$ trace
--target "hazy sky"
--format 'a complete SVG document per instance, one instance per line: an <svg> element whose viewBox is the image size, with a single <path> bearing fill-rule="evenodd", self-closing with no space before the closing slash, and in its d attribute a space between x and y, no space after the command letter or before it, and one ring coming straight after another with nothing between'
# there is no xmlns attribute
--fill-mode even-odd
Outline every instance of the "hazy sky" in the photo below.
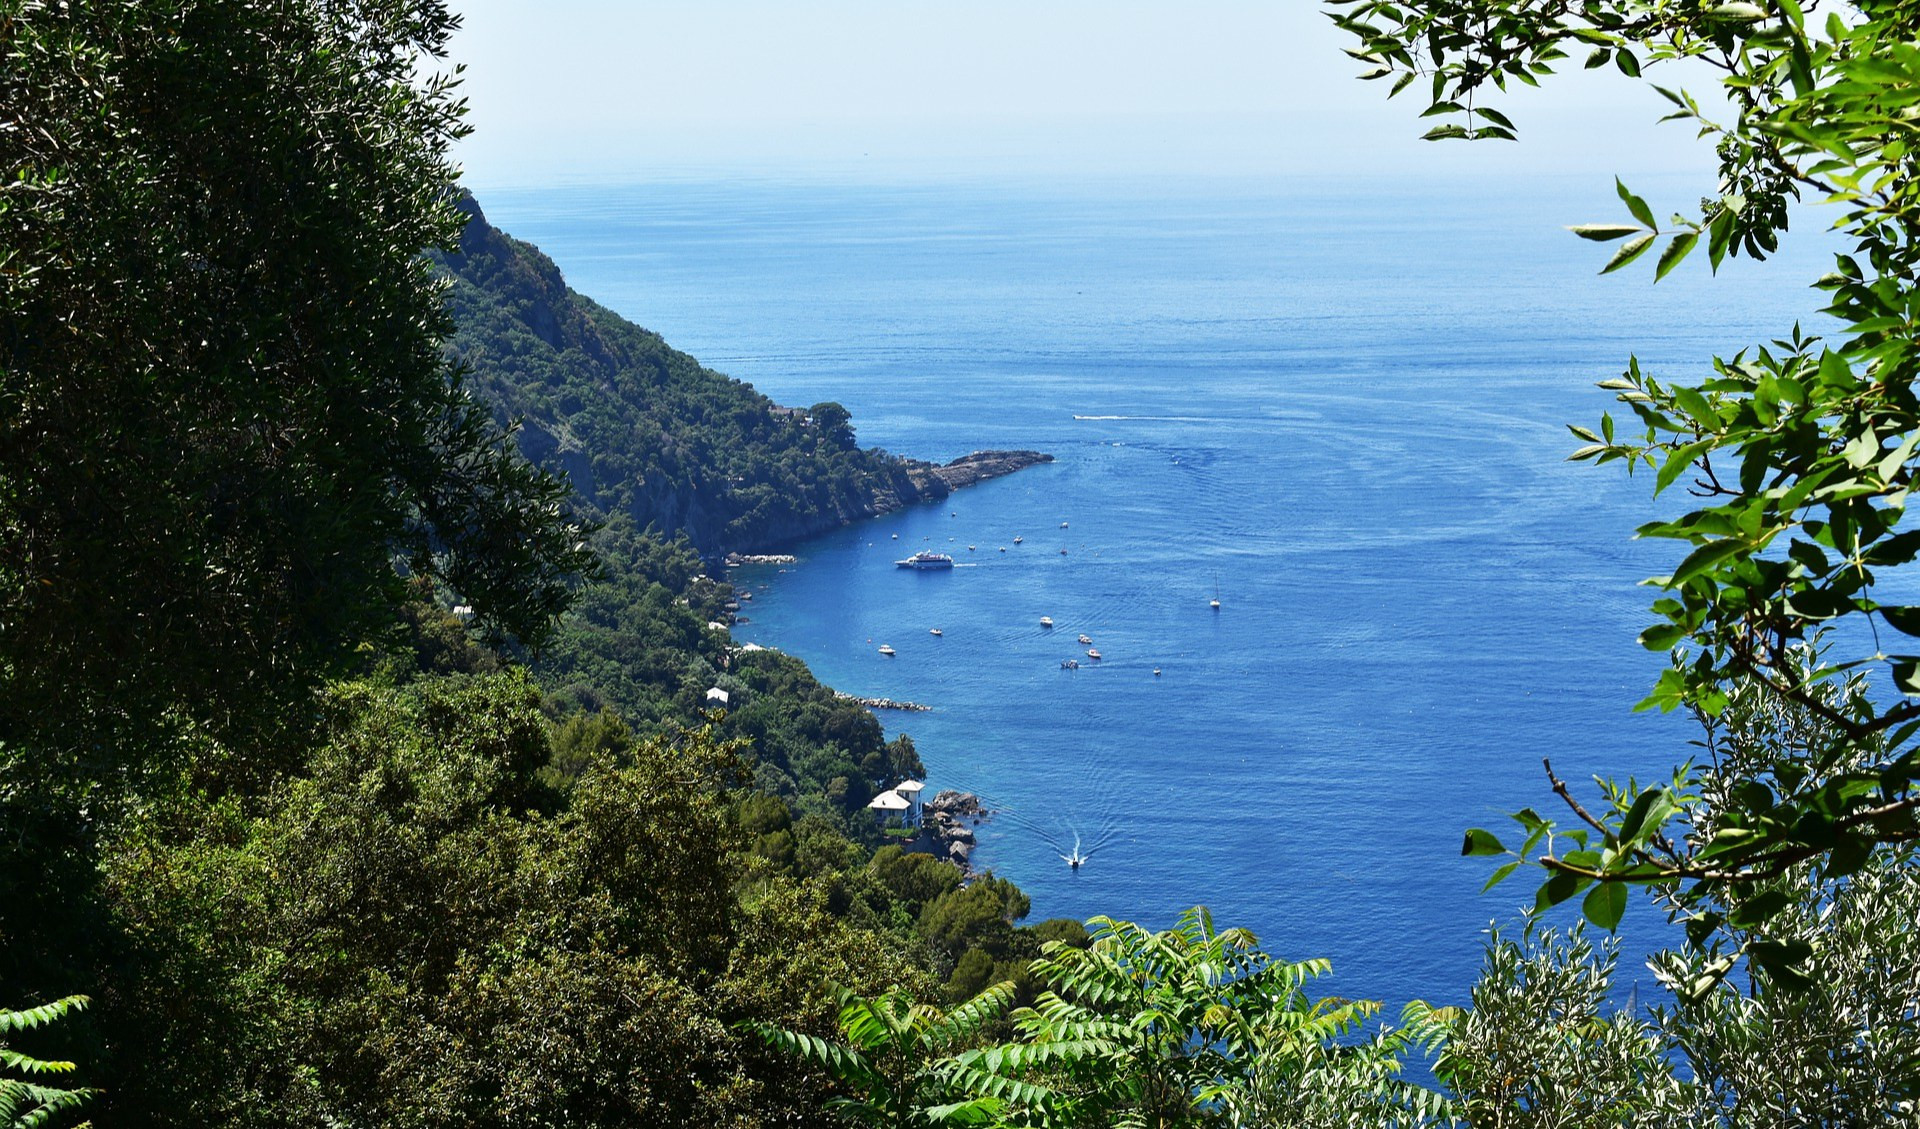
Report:
<svg viewBox="0 0 1920 1129"><path fill-rule="evenodd" d="M456 0L466 25L455 44L477 133L459 151L474 185L488 186L699 175L900 179L1061 174L1411 176L1471 169L1632 173L1706 168L1708 155L1683 126L1653 126L1665 103L1612 71L1578 74L1500 103L1522 125L1522 145L1420 143L1414 91L1387 103L1384 84L1357 82L1358 65L1340 52L1349 43L1308 0L1059 0L542 0Z"/></svg>

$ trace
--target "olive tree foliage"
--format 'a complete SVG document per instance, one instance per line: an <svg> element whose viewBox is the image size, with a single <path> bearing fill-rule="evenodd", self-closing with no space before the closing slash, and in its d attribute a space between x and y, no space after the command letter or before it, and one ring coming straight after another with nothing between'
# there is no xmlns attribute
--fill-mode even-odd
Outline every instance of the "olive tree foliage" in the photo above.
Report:
<svg viewBox="0 0 1920 1129"><path fill-rule="evenodd" d="M454 243L459 229L448 144L464 130L452 76L434 70L457 21L438 0L0 0L0 734L36 747L83 751L90 760L163 717L183 717L228 735L272 720L391 618L405 571L441 578L504 631L537 640L567 600L569 576L589 561L561 507L566 488L521 460L442 358L448 320L422 249Z"/></svg>
<svg viewBox="0 0 1920 1129"><path fill-rule="evenodd" d="M1593 945L1581 929L1561 933L1534 923L1518 941L1494 932L1469 1010L1432 1016L1427 1025L1440 1048L1434 1072L1455 1096L1456 1110L1469 1124L1510 1127L1607 1125L1725 1127L1909 1125L1920 1104L1920 890L1913 847L1885 845L1857 867L1834 867L1831 855L1797 864L1771 879L1699 893L1678 882L1656 885L1655 897L1686 912L1691 944L1654 953L1647 964L1665 1001L1643 1013L1617 1004L1617 944ZM1720 713L1708 719L1706 753L1689 778L1686 833L1692 850L1715 839L1722 813L1739 814L1742 792L1818 763L1836 776L1878 761L1878 747L1852 744L1825 716L1855 709L1866 688L1857 678L1817 684L1818 712L1753 681L1735 684Z"/></svg>
<svg viewBox="0 0 1920 1129"><path fill-rule="evenodd" d="M1683 881L1695 896L1742 891L1816 857L1838 875L1860 866L1880 848L1920 838L1913 783L1920 740L1920 611L1889 581L1913 570L1920 534L1905 517L1920 441L1920 406L1912 385L1919 354L1920 191L1911 136L1920 108L1920 4L1874 0L1335 0L1333 13L1371 77L1426 96L1433 138L1511 139L1517 127L1493 102L1515 85L1536 85L1567 62L1612 67L1664 94L1676 118L1716 147L1720 181L1701 200L1666 218L1622 184L1623 219L1573 228L1583 238L1620 244L1605 269L1614 271L1657 249L1655 276L1664 276L1703 243L1714 268L1731 255L1763 258L1777 246L1794 202L1824 205L1850 246L1814 285L1838 325L1822 339L1785 326L1777 339L1719 359L1698 378L1649 373L1636 361L1602 386L1616 394L1624 414L1573 430L1585 443L1571 457L1651 469L1657 491L1685 485L1693 507L1640 533L1680 542L1641 642L1676 657L1645 705L1720 713L1735 682L1749 681L1821 717L1849 748L1873 748L1874 759L1837 774L1818 761L1736 792L1716 815L1713 840L1681 842L1668 828L1692 802L1683 783L1612 788L1597 813L1583 808L1556 778L1553 786L1576 814L1570 830L1526 812L1524 856L1545 844L1542 904L1586 894L1587 916L1611 926L1626 904L1623 884ZM1727 109L1711 110L1686 89L1654 82L1680 60L1718 80ZM1873 671L1888 693L1831 704L1815 688L1843 673ZM1503 853L1494 835L1471 833L1468 853Z"/></svg>
<svg viewBox="0 0 1920 1129"><path fill-rule="evenodd" d="M1472 989L1470 1007L1431 1021L1442 1048L1434 1063L1435 1076L1454 1094L1458 1114L1466 1124L1494 1129L1654 1129L1681 1124L1690 1107L1690 1088L1674 1076L1660 1033L1647 1021L1613 1007L1608 998L1619 953L1613 941L1597 948L1578 927L1568 935L1541 928L1519 942L1494 931L1488 942L1481 976Z"/></svg>

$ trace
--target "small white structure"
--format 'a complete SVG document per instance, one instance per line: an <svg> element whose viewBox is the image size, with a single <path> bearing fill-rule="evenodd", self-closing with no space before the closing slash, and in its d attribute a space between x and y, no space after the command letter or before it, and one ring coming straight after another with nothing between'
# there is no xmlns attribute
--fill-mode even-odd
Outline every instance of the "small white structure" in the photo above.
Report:
<svg viewBox="0 0 1920 1129"><path fill-rule="evenodd" d="M901 813L903 826L910 826L909 815L917 805L896 791L889 790L876 795L867 805L869 809L879 813L883 824L890 813Z"/></svg>
<svg viewBox="0 0 1920 1129"><path fill-rule="evenodd" d="M709 707L723 709L729 708L730 695L724 690L717 687L709 689L705 697L705 701Z"/></svg>
<svg viewBox="0 0 1920 1129"><path fill-rule="evenodd" d="M921 819L921 794L925 786L923 782L908 780L895 786L893 791L908 801L910 806L902 821L908 826L918 826Z"/></svg>
<svg viewBox="0 0 1920 1129"><path fill-rule="evenodd" d="M463 604L452 607L452 615L464 622L469 621L474 617L474 610L471 605Z"/></svg>

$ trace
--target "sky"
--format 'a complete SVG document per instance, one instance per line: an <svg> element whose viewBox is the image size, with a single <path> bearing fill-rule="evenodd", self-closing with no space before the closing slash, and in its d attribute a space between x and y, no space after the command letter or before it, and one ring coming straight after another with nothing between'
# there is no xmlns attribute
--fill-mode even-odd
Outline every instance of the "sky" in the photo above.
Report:
<svg viewBox="0 0 1920 1129"><path fill-rule="evenodd" d="M465 24L453 44L475 133L456 152L477 188L726 176L867 181L1080 176L1368 178L1525 173L1698 173L1711 168L1710 153L1684 126L1652 124L1668 107L1656 94L1610 70L1570 74L1499 104L1521 125L1522 144L1425 143L1414 90L1388 103L1384 83L1360 83L1344 37L1309 0L945 0L454 0Z"/></svg>

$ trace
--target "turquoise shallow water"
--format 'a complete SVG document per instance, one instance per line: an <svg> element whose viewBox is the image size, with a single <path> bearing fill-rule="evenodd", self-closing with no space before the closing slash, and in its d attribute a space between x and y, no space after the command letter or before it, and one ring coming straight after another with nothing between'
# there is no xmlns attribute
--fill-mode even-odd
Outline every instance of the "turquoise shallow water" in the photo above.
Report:
<svg viewBox="0 0 1920 1129"><path fill-rule="evenodd" d="M1549 181L1336 191L1310 184L848 186L698 183L481 192L492 220L550 253L577 288L787 404L842 401L866 443L937 460L988 447L1040 447L1058 462L797 546L798 566L741 570L735 579L755 595L737 637L796 653L837 689L930 703L932 713L882 715L919 744L933 787L977 790L998 810L976 857L1031 893L1036 917L1106 914L1162 924L1199 902L1284 955L1331 957L1336 991L1397 1001L1462 999L1489 919L1511 919L1520 886L1481 896L1487 865L1457 857L1462 830L1528 804L1548 811L1543 755L1567 777L1661 773L1691 752L1688 722L1630 711L1664 662L1633 643L1651 596L1635 583L1678 559L1671 546L1630 540L1651 511L1650 480L1566 463L1568 422L1592 423L1611 402L1592 388L1635 351L1658 371L1698 373L1703 358L1782 333L1817 304L1800 282L1819 273L1813 246L1765 269L1595 279L1601 254L1558 226L1616 215L1610 184ZM922 547L955 554L953 572L916 575L891 563ZM1629 949L1657 939L1657 915L1642 906L1630 913ZM1076 838L1092 858L1076 873L1059 860ZM1074 640L1084 631L1106 658L1095 665ZM1666 186L1669 206L1700 186Z"/></svg>

